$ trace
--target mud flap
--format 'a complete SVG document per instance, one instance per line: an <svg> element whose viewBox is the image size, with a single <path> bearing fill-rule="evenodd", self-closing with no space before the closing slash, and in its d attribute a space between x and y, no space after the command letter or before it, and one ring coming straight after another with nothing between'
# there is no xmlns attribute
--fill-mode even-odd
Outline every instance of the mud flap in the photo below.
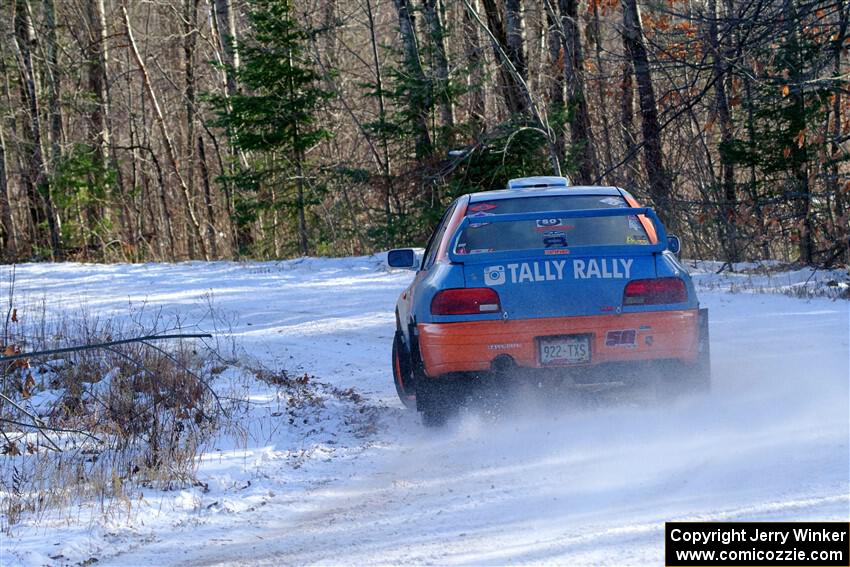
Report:
<svg viewBox="0 0 850 567"><path fill-rule="evenodd" d="M711 365L708 309L699 309L698 320L698 338L697 343L698 353L696 363L689 364L673 361L662 361L655 369L654 386L656 390L656 397L659 401L668 402L676 399L684 395L701 394L707 394L711 388Z"/></svg>
<svg viewBox="0 0 850 567"><path fill-rule="evenodd" d="M698 344L698 356L695 380L695 391L707 393L710 389L711 385L711 364L710 345L709 322L708 308L700 308L698 318L699 333Z"/></svg>
<svg viewBox="0 0 850 567"><path fill-rule="evenodd" d="M698 314L699 340L698 346L701 357L703 354L710 355L709 326L709 316L707 308L700 308Z"/></svg>
<svg viewBox="0 0 850 567"><path fill-rule="evenodd" d="M399 399L408 408L413 409L416 405L415 390L413 382L412 362L408 351L405 346L400 332L396 331L393 344L392 359L392 363L393 379Z"/></svg>
<svg viewBox="0 0 850 567"><path fill-rule="evenodd" d="M430 379L419 384L416 399L416 406L421 415L423 424L427 427L442 427L449 418L453 416L457 408L457 400L454 398L452 384L442 379Z"/></svg>

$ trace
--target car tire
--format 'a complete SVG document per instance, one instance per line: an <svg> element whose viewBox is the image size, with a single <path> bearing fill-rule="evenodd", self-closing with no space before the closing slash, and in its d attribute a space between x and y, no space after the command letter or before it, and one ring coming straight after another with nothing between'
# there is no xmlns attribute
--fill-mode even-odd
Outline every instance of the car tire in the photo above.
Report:
<svg viewBox="0 0 850 567"><path fill-rule="evenodd" d="M392 352L392 360L393 380L397 394L400 400L405 407L412 409L416 407L416 397L414 385L414 379L411 360L408 350L405 346L400 332L396 331L393 343Z"/></svg>

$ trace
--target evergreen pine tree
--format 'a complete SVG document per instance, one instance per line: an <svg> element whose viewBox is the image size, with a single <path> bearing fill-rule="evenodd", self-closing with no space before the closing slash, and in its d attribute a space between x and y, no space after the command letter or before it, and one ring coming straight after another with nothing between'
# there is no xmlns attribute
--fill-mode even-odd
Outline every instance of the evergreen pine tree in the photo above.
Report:
<svg viewBox="0 0 850 567"><path fill-rule="evenodd" d="M297 226L298 251L305 256L310 251L306 209L309 204L309 164L305 158L306 152L331 134L317 123L316 114L323 102L333 95L318 86L320 77L304 59L303 53L311 32L295 21L291 0L250 0L248 17L254 34L240 46L241 66L233 71L242 90L228 98L219 96L210 98L218 119L213 123L225 129L233 145L249 156L249 167L240 169L232 181L239 192L237 202L236 223L249 223L256 220L277 223L278 211L283 210L293 215ZM271 231L277 239L277 225ZM279 254L276 244L272 252Z"/></svg>

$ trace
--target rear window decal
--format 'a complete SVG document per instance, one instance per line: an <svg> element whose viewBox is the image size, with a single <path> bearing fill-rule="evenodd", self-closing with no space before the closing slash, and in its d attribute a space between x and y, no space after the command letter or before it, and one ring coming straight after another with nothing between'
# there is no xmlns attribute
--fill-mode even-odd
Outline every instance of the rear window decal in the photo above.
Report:
<svg viewBox="0 0 850 567"><path fill-rule="evenodd" d="M536 222L537 227L543 228L547 228L561 226L562 222L562 219L554 218L550 218L546 219L538 219Z"/></svg>
<svg viewBox="0 0 850 567"><path fill-rule="evenodd" d="M477 203L469 205L468 210L472 213L477 213L486 212L498 208L498 206L494 204L484 202L486 203ZM467 215L470 216L475 216L473 215Z"/></svg>
<svg viewBox="0 0 850 567"><path fill-rule="evenodd" d="M543 243L545 248L560 247L566 247L567 245L566 233L562 231L548 231L543 234Z"/></svg>
<svg viewBox="0 0 850 567"><path fill-rule="evenodd" d="M626 239L626 244L648 244L649 240L646 236L639 236L629 235Z"/></svg>
<svg viewBox="0 0 850 567"><path fill-rule="evenodd" d="M547 260L543 261L520 262L491 266L484 268L484 283L489 286L496 286L508 283L516 284L563 280L570 277L570 273L567 267L567 260ZM576 259L572 261L572 275L574 279L629 279L631 275L631 269L634 259L614 258Z"/></svg>
<svg viewBox="0 0 850 567"><path fill-rule="evenodd" d="M494 216L494 213L490 213L481 211L475 213L467 216L470 218L477 218ZM468 225L473 228L478 228L486 226L490 224L485 222L472 222Z"/></svg>
<svg viewBox="0 0 850 567"><path fill-rule="evenodd" d="M561 224L554 227L555 228L566 231L566 230L570 230L575 229L575 225L569 225ZM536 226L534 231L541 232L546 232L550 231L553 227L551 226Z"/></svg>
<svg viewBox="0 0 850 567"><path fill-rule="evenodd" d="M628 205L622 198L614 197L607 197L599 200L599 202L610 206L624 208L628 207Z"/></svg>

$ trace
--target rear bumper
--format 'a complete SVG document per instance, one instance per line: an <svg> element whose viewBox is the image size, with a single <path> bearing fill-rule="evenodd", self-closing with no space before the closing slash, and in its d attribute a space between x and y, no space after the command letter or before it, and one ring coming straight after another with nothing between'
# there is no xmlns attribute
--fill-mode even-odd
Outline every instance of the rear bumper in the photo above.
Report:
<svg viewBox="0 0 850 567"><path fill-rule="evenodd" d="M594 366L610 363L672 359L687 363L696 363L699 353L699 318L697 309L612 315L548 318L520 320L421 324L417 326L420 351L426 374L433 377L452 372L477 372L490 370L495 358L509 356L517 366L528 368L549 368L540 364L537 338L548 336L582 334L591 335L591 362L582 366ZM617 341L606 341L609 331L635 331L635 341L632 345L612 344Z"/></svg>

